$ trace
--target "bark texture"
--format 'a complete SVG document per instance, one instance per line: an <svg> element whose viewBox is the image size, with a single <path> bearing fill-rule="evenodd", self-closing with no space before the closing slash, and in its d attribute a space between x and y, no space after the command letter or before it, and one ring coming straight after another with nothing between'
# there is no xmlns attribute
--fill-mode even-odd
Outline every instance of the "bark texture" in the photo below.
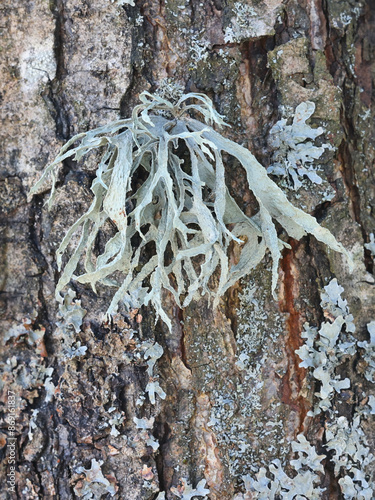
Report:
<svg viewBox="0 0 375 500"><path fill-rule="evenodd" d="M2 490L0 498L44 499L103 498L146 500L183 496L183 479L194 487L205 478L210 500L250 499L259 497L245 488L243 477L280 458L285 471L293 478L291 442L302 432L321 455L325 451L327 413L309 417L319 387L295 352L305 342L301 336L305 322L319 327L324 320L319 291L336 277L356 324L355 339L368 340L367 324L375 319L373 261L369 235L375 232L375 194L374 73L375 2L371 0L249 0L243 3L230 0L135 0L135 5L107 0L34 0L29 2L4 0L1 7L3 47L1 54L2 106L0 189L1 238L0 311L2 321L0 402L3 406L0 440ZM217 312L203 299L180 311L169 295L162 298L174 323L172 333L146 308L129 316L116 315L110 325L102 321L111 292L103 287L96 296L89 288L73 282L60 310L53 295L58 276L54 252L68 228L88 208L95 167L95 154L84 165L68 160L60 167L57 200L51 212L44 206L49 187L27 203L26 194L64 142L76 134L130 113L143 89L153 91L179 83L185 92L196 91L207 94L230 126L224 135L249 148L266 168L273 161L269 135L274 123L306 100L316 103L311 125L325 127L324 141L332 145L319 160L322 185L306 181L298 191L287 190L288 198L297 206L314 215L354 255L354 272L350 272L341 255L329 252L312 237L290 242L291 249L284 252L279 274L278 301L272 297L270 262L266 257L253 273L226 293ZM351 387L336 393L331 406L350 422L356 410L364 406L375 389L365 376L368 366L359 349L341 364L342 378L350 377ZM229 157L225 174L232 195L248 216L256 209L243 170ZM144 391L150 379L145 351L155 341L164 349L152 372L167 395L152 405ZM327 455L321 475L322 499L344 498L337 475ZM16 446L15 489L10 488L10 426L12 393L16 398L15 428ZM371 416L361 425L373 454L375 450ZM368 481L375 468L370 465L366 471Z"/></svg>

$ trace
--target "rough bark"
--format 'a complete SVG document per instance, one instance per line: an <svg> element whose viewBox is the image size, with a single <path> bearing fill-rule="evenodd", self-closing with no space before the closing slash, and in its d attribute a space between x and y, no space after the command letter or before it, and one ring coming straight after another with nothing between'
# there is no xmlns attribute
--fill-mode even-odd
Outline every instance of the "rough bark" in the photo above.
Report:
<svg viewBox="0 0 375 500"><path fill-rule="evenodd" d="M2 427L0 436L2 485L10 471L9 394L16 395L16 492L3 488L0 498L87 498L154 499L164 490L167 499L178 498L171 490L183 478L195 487L204 477L212 500L258 498L245 492L243 477L279 458L290 475L291 443L302 432L321 454L324 450L327 415L309 416L317 386L295 352L303 343L303 323L320 326L324 319L319 292L335 276L342 287L354 320L357 340L369 339L366 325L374 318L373 254L364 245L375 231L375 137L373 128L375 5L374 0L249 0L247 5L256 13L244 24L236 2L230 0L136 1L134 6L106 0L61 0L24 2L20 0L2 3L2 163L0 172L1 228L0 312L2 321ZM224 135L249 148L266 168L272 160L269 131L285 111L291 113L301 102L312 101L317 105L311 123L325 128L325 138L332 146L321 158L323 185L306 182L299 191L287 190L290 201L314 215L353 254L355 266L351 273L340 255L329 252L311 237L289 242L292 248L284 252L279 274L278 301L272 297L269 258L227 293L216 311L203 299L180 311L169 295L162 298L173 322L172 332L155 319L152 311L145 308L126 318L118 314L109 325L103 319L110 293L104 286L97 294L74 282L62 311L55 300L54 291L58 276L54 252L66 231L89 204L96 156L92 155L84 165L66 160L59 171L58 196L51 212L44 206L49 187L27 203L26 194L63 143L75 134L129 114L142 90L155 90L168 79L188 90L206 93L231 126ZM343 364L352 386L336 394L332 406L350 421L356 409L364 405L374 386L364 377L366 366L360 350ZM143 346L145 341L156 341L165 349L154 370L167 397L151 405L144 391L149 379ZM228 157L226 175L231 194L249 216L256 209L242 168ZM322 498L344 499L328 456L321 476ZM370 417L362 425L372 452L375 446ZM83 356L68 357L67 352L79 342L87 348ZM152 419L149 429L138 429L134 419ZM250 354L245 368L238 367L240 353ZM96 460L100 465L97 475L103 482L92 481ZM150 444L152 437L160 443L155 452Z"/></svg>

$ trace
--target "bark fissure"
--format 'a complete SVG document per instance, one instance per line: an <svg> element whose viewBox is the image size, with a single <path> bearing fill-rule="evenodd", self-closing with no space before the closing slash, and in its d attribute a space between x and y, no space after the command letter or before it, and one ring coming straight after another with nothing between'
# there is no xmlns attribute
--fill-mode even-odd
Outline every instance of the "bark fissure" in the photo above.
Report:
<svg viewBox="0 0 375 500"><path fill-rule="evenodd" d="M30 278L34 278L38 280L38 287L39 285L38 294L39 304L37 315L34 324L36 326L40 325L46 328L47 334L52 333L52 328L49 319L48 309L43 290L44 285L43 278L48 269L48 264L40 246L40 242L43 238L40 228L39 220L42 216L42 199L39 197L35 197L31 205L29 213L29 240L33 258L39 269L37 275L29 276Z"/></svg>
<svg viewBox="0 0 375 500"><path fill-rule="evenodd" d="M66 105L62 89L62 84L67 73L65 65L65 45L66 41L65 30L65 9L64 0L54 0L51 10L55 20L54 45L54 51L56 63L56 75L54 81L49 81L48 87L48 94L44 93L45 97L52 105L47 107L55 109L52 116L56 123L56 136L63 141L67 141L70 137L70 128L71 128L69 116L65 109Z"/></svg>

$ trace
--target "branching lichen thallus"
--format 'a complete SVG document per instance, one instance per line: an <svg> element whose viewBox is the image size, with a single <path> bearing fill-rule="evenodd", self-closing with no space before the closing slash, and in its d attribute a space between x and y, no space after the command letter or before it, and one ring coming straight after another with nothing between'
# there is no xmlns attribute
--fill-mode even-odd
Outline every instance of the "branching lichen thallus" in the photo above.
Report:
<svg viewBox="0 0 375 500"><path fill-rule="evenodd" d="M265 169L247 149L226 138L212 128L215 123L217 128L226 125L207 96L195 93L184 95L175 103L144 91L140 96L141 104L135 107L131 118L114 121L104 126L77 135L64 145L56 159L46 168L41 178L33 188L30 194L38 193L48 174L52 174L52 191L48 202L50 207L54 200L57 165L70 156L78 161L91 150L100 150L101 156L91 188L94 198L87 212L80 217L67 232L56 253L58 268L63 271L56 287L56 297L61 300L60 293L72 278L81 283L88 283L94 288L99 283L114 287L115 291L107 313L115 312L120 301L128 308L152 304L157 314L171 328L171 322L162 305L162 289L169 291L180 308L185 308L192 300L204 295L212 297L214 306L229 287L256 267L268 248L273 259L272 274L272 291L276 287L281 250L288 245L278 237L274 222L278 222L292 238L299 240L308 232L332 249L348 256L347 252L329 231L318 224L315 218L292 205L277 185L268 177ZM223 153L227 153L238 160L246 172L249 187L258 202L259 210L253 217L246 216L230 194L226 186ZM116 226L117 232L109 237L100 255L95 254L94 248L96 237L109 218ZM80 240L63 267L62 256L67 251L73 235L80 230ZM231 264L228 258L228 251L231 241L240 246L238 263ZM132 181L143 168L145 181L136 187ZM154 254L146 259L144 252L150 242L154 243ZM75 275L81 256L85 253L83 272ZM213 286L212 274L219 269L217 284ZM191 112L203 117L204 123L190 116ZM187 154L180 154L182 143Z"/></svg>

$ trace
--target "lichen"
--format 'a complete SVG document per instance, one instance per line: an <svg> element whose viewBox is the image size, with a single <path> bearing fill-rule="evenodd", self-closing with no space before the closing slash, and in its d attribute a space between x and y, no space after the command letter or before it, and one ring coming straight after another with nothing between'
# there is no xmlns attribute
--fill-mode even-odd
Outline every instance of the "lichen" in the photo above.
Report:
<svg viewBox="0 0 375 500"><path fill-rule="evenodd" d="M318 414L331 408L331 401L335 393L350 387L350 378L341 379L336 374L336 369L341 363L343 357L354 354L356 349L355 339L351 334L355 332L355 326L353 322L353 317L350 313L346 301L340 296L344 290L334 278L324 289L321 295L321 306L328 314L328 319L322 324L320 330L305 323L305 329L301 336L306 340L304 345L296 351L301 360L300 366L312 370L312 376L320 382L320 390L314 394L319 398L313 413Z"/></svg>
<svg viewBox="0 0 375 500"><path fill-rule="evenodd" d="M148 395L151 404L155 405L156 401L155 395L158 395L162 399L166 399L166 394L160 385L157 379L157 375L154 374L153 371L156 361L163 355L163 349L161 345L156 342L153 343L148 341L143 343L142 344L141 348L145 349L144 354L144 359L147 360L147 366L148 364L147 372L149 376L149 380L146 386L145 391Z"/></svg>
<svg viewBox="0 0 375 500"><path fill-rule="evenodd" d="M244 40L258 38L262 36L270 36L274 34L274 27L277 16L281 9L280 5L270 2L253 2L252 5L242 2L229 2L227 10L229 11L226 17L229 17L229 24L225 27L224 38L225 43L239 43Z"/></svg>
<svg viewBox="0 0 375 500"><path fill-rule="evenodd" d="M63 349L63 356L69 359L84 356L87 350L87 346L83 346L80 341L76 339L76 336L81 330L83 319L87 311L81 307L81 301L76 298L76 294L73 290L69 288L63 297L63 299L59 305L58 320L56 326L55 336L60 339Z"/></svg>
<svg viewBox="0 0 375 500"><path fill-rule="evenodd" d="M45 373L46 377L44 383L45 391L46 393L45 398L45 402L50 402L53 400L55 393L56 388L52 381L52 376L54 369L55 368L49 367L45 369Z"/></svg>
<svg viewBox="0 0 375 500"><path fill-rule="evenodd" d="M91 459L91 469L86 469L81 466L76 469L76 473L85 475L84 479L76 484L74 488L74 493L80 498L87 500L99 498L108 493L112 496L114 496L116 492L116 488L103 474L101 470L102 461L99 462L95 459Z"/></svg>
<svg viewBox="0 0 375 500"><path fill-rule="evenodd" d="M182 96L183 96L184 90L183 86L181 84L170 78L165 78L160 81L158 88L155 93L163 99L173 103L177 103Z"/></svg>
<svg viewBox="0 0 375 500"><path fill-rule="evenodd" d="M204 348L208 350L212 358L208 357L211 362L205 368L205 382L201 389L210 393L210 413L207 425L214 433L219 446L223 451L223 462L233 477L239 478L250 469L255 472L268 458L276 455L283 463L288 455L289 443L283 432L284 412L285 408L277 392L277 388L272 381L272 375L268 370L270 355L277 373L276 378L277 382L283 375L283 361L286 356L279 339L284 329L283 319L279 313L276 304L272 304L268 285L271 280L271 271L261 264L254 274L242 284L237 312L239 319L236 338L237 352L233 359L224 358L219 345L215 345L207 339ZM231 362L238 368L238 378L234 387L231 378L217 376L218 370L225 375L228 371ZM198 337L195 346L202 357L202 345ZM256 286L260 275L262 276L263 287ZM211 338L215 338L214 331Z"/></svg>
<svg viewBox="0 0 375 500"><path fill-rule="evenodd" d="M153 429L155 418L151 417L150 419L144 418L138 419L137 417L133 417L133 422L136 424L136 428L140 430L140 432L138 432L138 436L142 441L146 443L146 445L151 447L154 453L159 447L159 443L154 437L151 432L152 427Z"/></svg>
<svg viewBox="0 0 375 500"><path fill-rule="evenodd" d="M2 342L4 346L11 338L17 344L23 341L28 345L33 347L38 354L43 357L47 357L47 353L44 341L45 331L45 327L33 328L33 321L29 318L24 318L21 322L17 323L11 327L8 331L4 333L2 337Z"/></svg>
<svg viewBox="0 0 375 500"><path fill-rule="evenodd" d="M370 233L369 237L370 241L364 245L366 249L370 251L372 256L375 256L375 240L374 233Z"/></svg>
<svg viewBox="0 0 375 500"><path fill-rule="evenodd" d="M315 110L315 103L307 101L298 105L295 110L292 124L288 125L286 119L279 120L272 128L270 132L270 144L275 150L271 164L266 171L270 174L283 177L286 181L288 185L296 190L302 186L301 178L306 177L312 182L316 184L321 184L322 180L314 166L314 160L320 159L326 148L331 149L331 146L326 144L317 148L313 143L317 137L324 133L323 127L311 128L306 122L312 115Z"/></svg>
<svg viewBox="0 0 375 500"><path fill-rule="evenodd" d="M39 412L39 410L37 409L33 409L31 415L31 417L29 423L28 437L29 441L32 441L33 437L33 431L38 427L36 423L37 416Z"/></svg>
<svg viewBox="0 0 375 500"><path fill-rule="evenodd" d="M58 314L61 319L57 324L58 328L65 329L74 329L75 333L79 333L81 329L82 321L86 314L86 310L81 307L81 301L76 298L76 294L72 289L68 289L64 296L64 297L59 306L59 312Z"/></svg>
<svg viewBox="0 0 375 500"><path fill-rule="evenodd" d="M190 500L197 497L202 497L205 499L207 499L206 495L210 493L209 489L205 488L206 480L204 479L198 482L198 483L195 489L188 483L186 479L182 478L180 480L180 485L177 487L172 487L171 490L172 493L182 500Z"/></svg>
<svg viewBox="0 0 375 500"><path fill-rule="evenodd" d="M350 386L349 379L340 380L336 373L346 360L351 359L356 353L356 345L365 350L364 358L368 353L368 346L372 344L375 322L371 322L367 327L371 338L370 342L357 342L352 334L356 329L347 302L342 296L344 290L334 278L321 292L321 306L324 311L326 319L319 329L306 324L302 337L306 339L304 345L296 351L302 361L299 365L310 371L310 375L319 383L319 391L315 393L316 399L312 415L324 414L325 423L324 454L318 455L315 447L301 434L291 444L291 451L298 455L288 462L296 473L286 473L280 459L273 460L267 467L260 467L255 474L248 474L243 477L246 491L245 495L236 497L236 500L249 498L261 500L281 498L286 499L305 498L319 500L322 496L322 477L318 476L325 471L321 462L331 460L344 500L369 500L373 498L375 486L370 479L370 474L375 458L371 452L361 422L375 413L375 398L371 394L368 398L364 395L362 403L354 412L351 420L341 414L335 405L334 395L342 389Z"/></svg>
<svg viewBox="0 0 375 500"><path fill-rule="evenodd" d="M352 423L349 423L346 417L342 416L333 419L327 423L326 436L327 441L326 445L327 449L332 451L332 460L334 463L334 471L336 476L343 476L338 481L342 491L346 500L372 500L374 492L373 487L369 482L365 471L374 460L374 456L370 451L365 435L361 427L361 414L355 414Z"/></svg>
<svg viewBox="0 0 375 500"><path fill-rule="evenodd" d="M288 245L278 237L274 221L278 222L292 238L299 239L309 232L332 249L345 254L350 259L344 248L327 229L320 226L314 218L293 206L249 151L219 134L210 125L221 126L225 123L204 94L186 94L174 104L158 96L145 92L140 95L141 104L135 107L131 119L118 120L86 133L81 133L69 140L32 190L31 194L38 192L48 175L52 173L52 188L49 205L54 201L57 165L72 156L77 162L88 152L98 149L104 150L91 189L95 197L88 211L79 218L67 232L57 251L57 263L60 270L63 266L63 257L75 233L81 231L80 241L67 262L56 288L56 297L61 302L60 293L72 278L81 283L89 283L95 291L98 283L117 288L107 313L114 314L120 301L128 308L152 303L157 314L171 329L171 322L162 305L162 290L170 291L179 307L184 308L194 299L206 294L217 305L221 296L238 280L250 272L261 261L268 247L273 258L272 291L276 288L281 250ZM246 172L249 185L259 205L259 212L250 218L246 216L230 195L225 183L224 152L239 160ZM117 229L116 235L109 237L102 253L95 255L95 242L98 234L108 219ZM227 252L231 243L241 247L238 264L230 265ZM86 255L84 263L85 273L74 275L84 251ZM219 286L213 287L211 277L220 268ZM189 112L202 114L205 124L189 116ZM119 281L119 272L124 277Z"/></svg>
<svg viewBox="0 0 375 500"><path fill-rule="evenodd" d="M145 388L145 394L147 394L151 405L156 405L156 394L163 400L166 398L166 394L159 384L158 377L154 372L155 365L158 359L160 359L164 352L162 346L156 342L146 341L139 344L137 347L143 354L143 358L147 363L147 369L148 381ZM139 433L139 437L146 445L151 447L154 453L159 447L159 443L152 434L151 430L154 424L154 417L149 418L151 419L133 417L133 420L136 425L136 428L141 430ZM142 407L146 400L145 396L141 394L136 403L138 407Z"/></svg>
<svg viewBox="0 0 375 500"><path fill-rule="evenodd" d="M332 401L334 394L344 388L350 388L350 379L339 380L335 372L347 357L352 357L356 352L356 346L364 349L364 358L368 365L365 375L368 380L372 381L374 366L374 348L375 322L370 322L367 327L370 334L370 342L356 342L351 334L355 332L355 325L346 300L342 298L343 289L334 278L324 289L321 294L321 305L328 319L322 325L320 329L305 325L305 331L301 336L306 339L305 344L296 352L303 361L299 365L310 370L312 375L320 384L320 390L314 394L319 398L313 413L317 415L323 411L326 412L326 449L331 452L331 459L334 464L334 472L346 500L370 500L374 493L374 485L369 482L367 474L369 466L374 461L374 457L370 452L365 434L361 427L361 420L373 414L373 395L368 398L369 407L363 407L355 411L351 422L344 416L333 410Z"/></svg>
<svg viewBox="0 0 375 500"><path fill-rule="evenodd" d="M204 37L205 30L201 30L201 32L197 33L193 32L189 37L190 47L190 70L195 69L201 61L206 61L209 55L209 50L210 44L208 40Z"/></svg>
<svg viewBox="0 0 375 500"><path fill-rule="evenodd" d="M109 417L108 422L111 427L110 435L116 437L120 435L120 433L117 429L117 427L121 426L123 423L125 419L123 412L117 411L116 412L116 407L112 407L108 409L108 413L110 414L110 419Z"/></svg>
<svg viewBox="0 0 375 500"><path fill-rule="evenodd" d="M117 4L118 6L122 6L126 5L135 6L134 0L110 0L111 2Z"/></svg>
<svg viewBox="0 0 375 500"><path fill-rule="evenodd" d="M289 463L297 473L294 477L288 476L283 469L280 460L276 459L272 461L268 468L262 467L256 475L256 480L250 475L243 476L246 492L251 494L250 498L262 500L274 499L280 497L287 500L292 500L296 498L307 498L310 500L319 500L324 489L317 487L320 482L320 478L317 472L323 472L323 467L321 462L325 457L325 455L317 455L315 447L310 444L303 435L297 435L297 440L291 443L292 451L297 453L297 458Z"/></svg>

